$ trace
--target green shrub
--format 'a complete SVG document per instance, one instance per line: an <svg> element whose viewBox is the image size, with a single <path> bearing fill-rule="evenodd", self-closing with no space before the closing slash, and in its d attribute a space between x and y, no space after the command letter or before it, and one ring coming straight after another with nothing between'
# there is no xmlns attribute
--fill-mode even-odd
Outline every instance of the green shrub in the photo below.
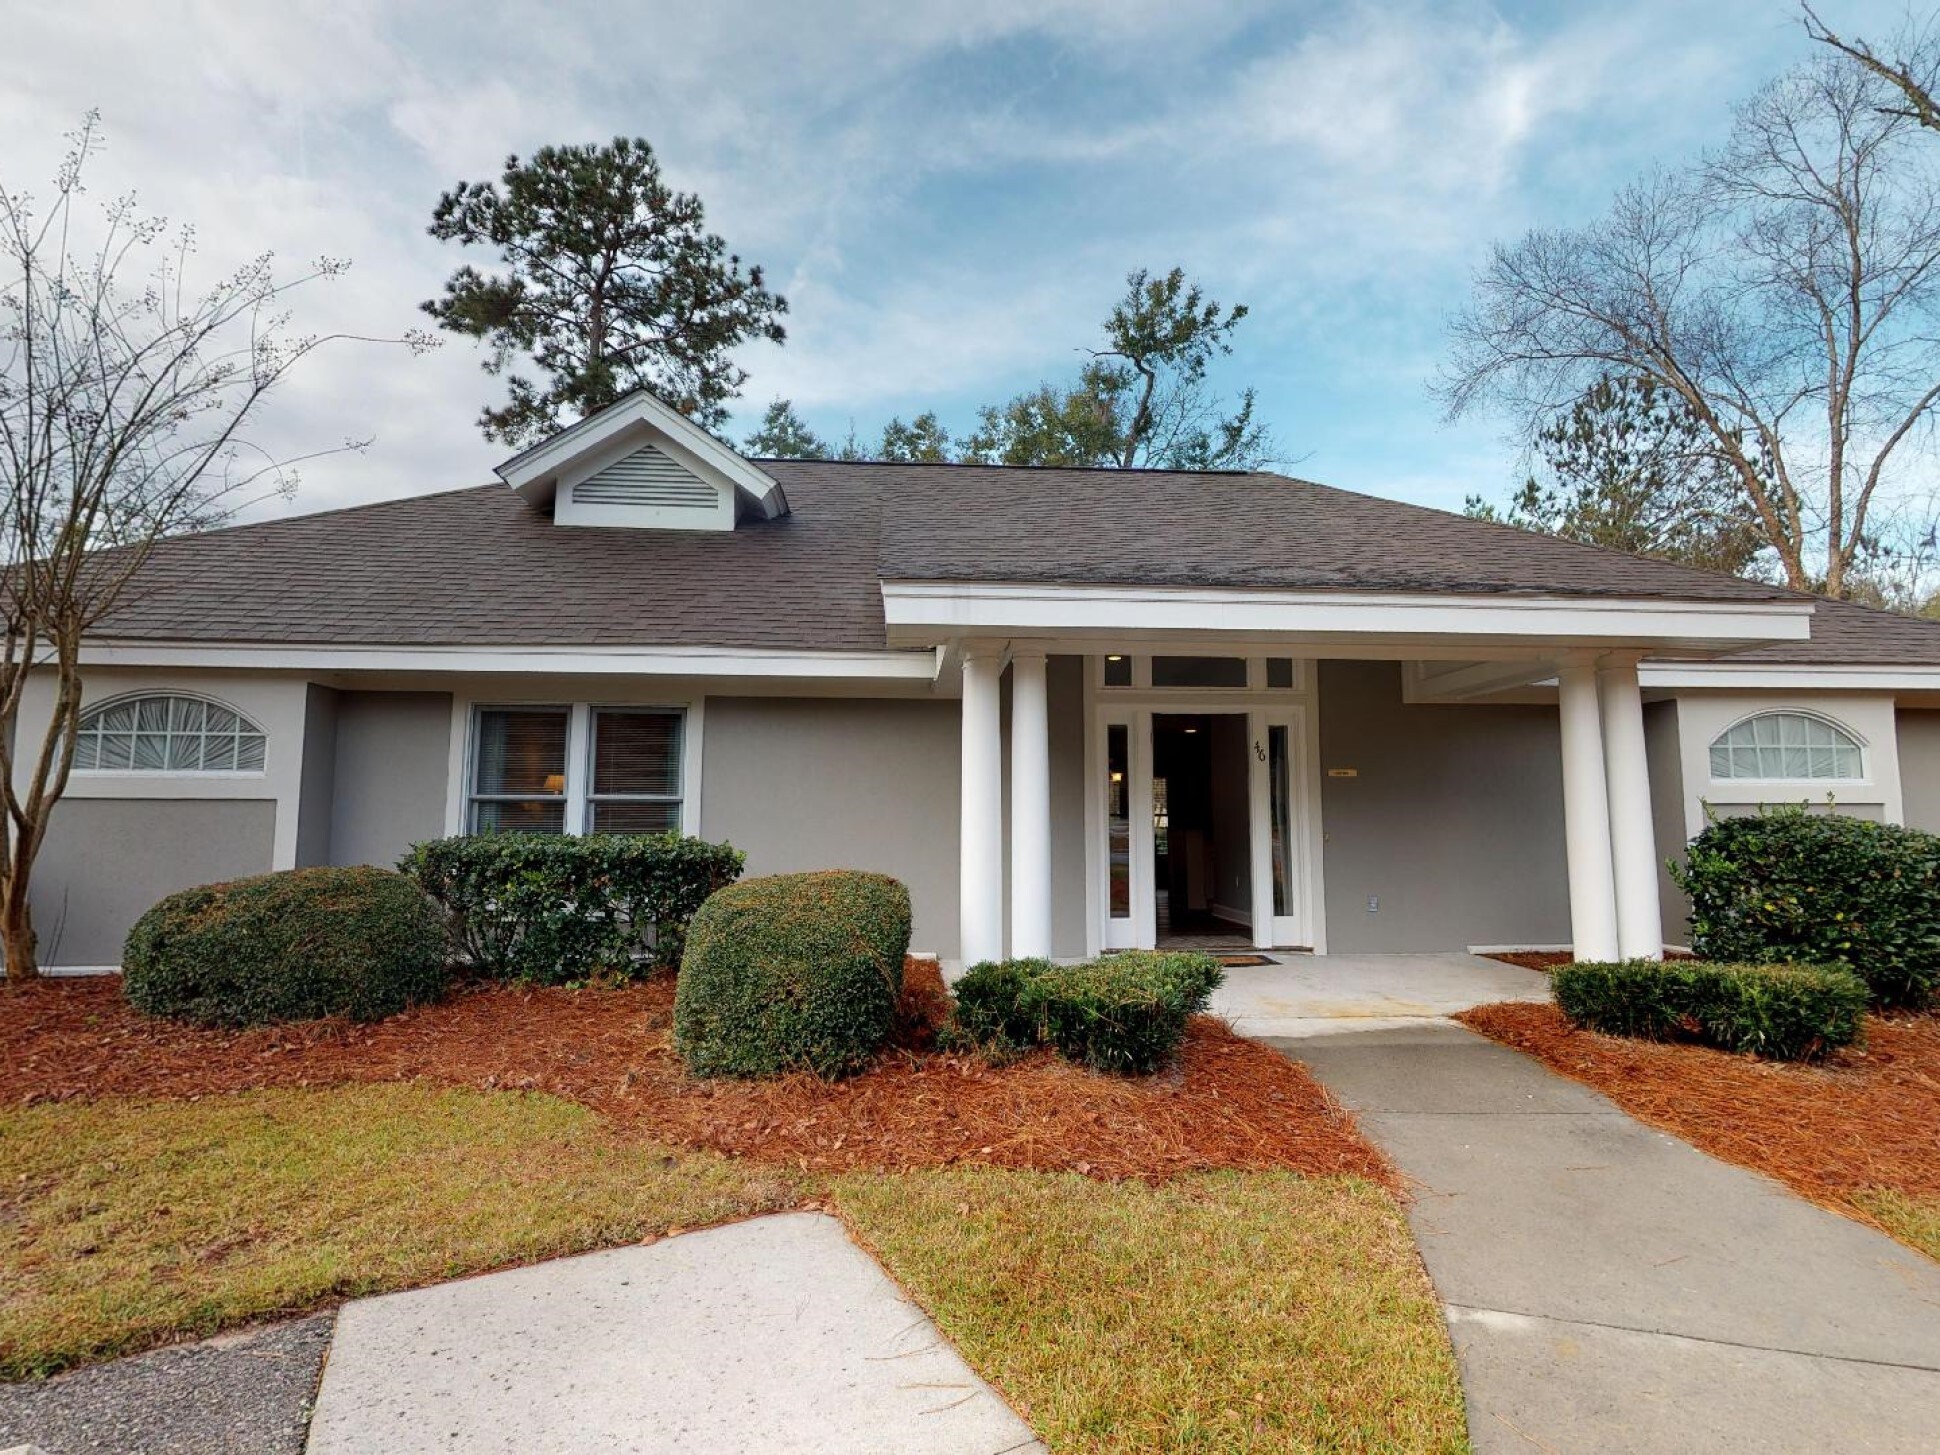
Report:
<svg viewBox="0 0 1940 1455"><path fill-rule="evenodd" d="M955 1003L948 1039L964 1048L980 1050L998 1060L1036 1046L1041 1038L1035 1011L1028 998L1035 977L1054 968L1053 962L1041 958L981 962L965 971L950 988Z"/></svg>
<svg viewBox="0 0 1940 1455"><path fill-rule="evenodd" d="M1099 1071L1121 1074L1146 1074L1158 1069L1175 1054L1183 1041L1188 1016L1204 1009L1211 992L1224 976L1217 962L1209 955L1132 951L1072 966L1057 966L1033 978L1027 998L1045 1041L1070 1060Z"/></svg>
<svg viewBox="0 0 1940 1455"><path fill-rule="evenodd" d="M675 1047L693 1074L757 1078L802 1068L830 1078L856 1071L875 1057L887 1042L900 992L912 922L908 889L890 876L853 871L829 871L753 878L717 891L692 919L676 990Z"/></svg>
<svg viewBox="0 0 1940 1455"><path fill-rule="evenodd" d="M123 990L130 1003L145 1013L213 1026L237 1027L337 1016L368 1022L441 997L446 983L445 936L437 908L408 877L378 868L355 867L297 869L192 889L168 896L143 915L130 932L123 955Z"/></svg>
<svg viewBox="0 0 1940 1455"><path fill-rule="evenodd" d="M1205 954L1129 951L1066 967L1042 960L987 962L971 968L952 988L957 1000L955 1038L999 1058L1039 1044L1050 1044L1068 1059L1099 1071L1138 1075L1155 1070L1178 1051L1189 1016L1202 1011L1224 974L1216 959Z"/></svg>
<svg viewBox="0 0 1940 1455"><path fill-rule="evenodd" d="M1796 964L1719 964L1697 961L1582 963L1557 967L1551 980L1557 1004L1574 1023L1605 1033L1660 1040L1688 1037L1731 1051L1789 1060L1812 1059L1859 1039L1868 1002L1867 986L1843 967Z"/></svg>
<svg viewBox="0 0 1940 1455"><path fill-rule="evenodd" d="M1908 828L1837 815L1815 815L1792 806L1755 816L1724 818L1710 824L1691 845L1685 865L1672 867L1674 876L1691 898L1692 947L1701 957L1720 962L1786 961L1844 965L1862 978L1881 1007L1925 1008L1940 986L1940 837Z"/></svg>
<svg viewBox="0 0 1940 1455"><path fill-rule="evenodd" d="M481 975L547 984L571 983L603 974L631 975L643 967L678 965L689 921L711 893L739 878L745 857L732 847L676 834L576 836L504 833L448 838L414 845L400 866L444 909L455 956Z"/></svg>

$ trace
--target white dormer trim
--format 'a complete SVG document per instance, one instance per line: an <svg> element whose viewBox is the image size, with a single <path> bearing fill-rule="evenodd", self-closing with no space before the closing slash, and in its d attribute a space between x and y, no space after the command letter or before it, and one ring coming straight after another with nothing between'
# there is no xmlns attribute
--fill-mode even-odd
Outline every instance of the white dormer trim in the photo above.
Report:
<svg viewBox="0 0 1940 1455"><path fill-rule="evenodd" d="M778 482L693 422L645 391L637 391L499 465L495 472L525 500L540 508L551 504L557 525L730 530L741 516L772 520L788 513L787 501ZM574 487L649 446L716 491L716 504L622 504L606 499L574 500Z"/></svg>

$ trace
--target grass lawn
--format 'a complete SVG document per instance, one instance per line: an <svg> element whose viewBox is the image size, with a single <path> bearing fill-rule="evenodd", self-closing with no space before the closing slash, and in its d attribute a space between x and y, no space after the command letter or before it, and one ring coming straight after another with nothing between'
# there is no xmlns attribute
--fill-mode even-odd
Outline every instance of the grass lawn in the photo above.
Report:
<svg viewBox="0 0 1940 1455"><path fill-rule="evenodd" d="M184 1102L61 1103L0 1112L0 1364L0 1376L16 1378L337 1298L396 1289L799 1204L804 1184L784 1170L622 1138L584 1107L542 1095L397 1085L255 1092Z"/></svg>
<svg viewBox="0 0 1940 1455"><path fill-rule="evenodd" d="M0 1374L17 1378L307 1307L824 1199L940 1322L971 1363L1020 1408L1056 1452L1465 1449L1462 1397L1439 1310L1391 1194L1366 1179L1275 1171L1192 1173L1156 1184L993 1167L820 1175L703 1151L671 1150L582 1106L540 1093L446 1088L418 1082L257 1091L173 1101L68 1101L0 1111Z"/></svg>
<svg viewBox="0 0 1940 1455"><path fill-rule="evenodd" d="M1162 1183L1101 1182L1074 1175L972 1168L838 1177L830 1187L836 1209L981 1372L1002 1389L1056 1452L1467 1450L1462 1393L1437 1304L1394 1199L1366 1180L1273 1173L1199 1173Z"/></svg>
<svg viewBox="0 0 1940 1455"><path fill-rule="evenodd" d="M1889 1234L1940 1262L1940 1196L1915 1197L1893 1189L1871 1188L1853 1194L1851 1200L1860 1209L1871 1216Z"/></svg>

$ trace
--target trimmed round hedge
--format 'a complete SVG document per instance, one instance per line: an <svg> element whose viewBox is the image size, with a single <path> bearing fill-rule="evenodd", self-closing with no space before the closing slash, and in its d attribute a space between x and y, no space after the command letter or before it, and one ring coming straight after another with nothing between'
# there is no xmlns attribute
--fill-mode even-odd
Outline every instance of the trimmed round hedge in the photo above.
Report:
<svg viewBox="0 0 1940 1455"><path fill-rule="evenodd" d="M170 895L145 913L130 932L123 955L123 993L144 1013L210 1026L241 1027L338 1016L369 1022L442 997L446 984L445 928L438 908L412 881L399 873L368 867L298 869L195 888Z"/></svg>
<svg viewBox="0 0 1940 1455"><path fill-rule="evenodd" d="M674 1028L675 1046L690 1071L701 1076L762 1077L804 1068L830 1078L858 1070L879 1054L890 1033L911 931L910 897L902 883L886 875L851 870L764 876L725 887L708 898L690 923L677 985Z"/></svg>

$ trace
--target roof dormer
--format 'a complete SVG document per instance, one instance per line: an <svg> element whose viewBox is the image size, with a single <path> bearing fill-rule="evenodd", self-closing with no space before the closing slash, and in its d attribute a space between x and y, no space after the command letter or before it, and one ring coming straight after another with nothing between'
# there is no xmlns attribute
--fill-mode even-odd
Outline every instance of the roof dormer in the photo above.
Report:
<svg viewBox="0 0 1940 1455"><path fill-rule="evenodd" d="M787 513L788 505L779 483L682 414L640 389L496 467L496 473L524 499L537 507L551 506L555 525L727 531L744 518L775 519Z"/></svg>

